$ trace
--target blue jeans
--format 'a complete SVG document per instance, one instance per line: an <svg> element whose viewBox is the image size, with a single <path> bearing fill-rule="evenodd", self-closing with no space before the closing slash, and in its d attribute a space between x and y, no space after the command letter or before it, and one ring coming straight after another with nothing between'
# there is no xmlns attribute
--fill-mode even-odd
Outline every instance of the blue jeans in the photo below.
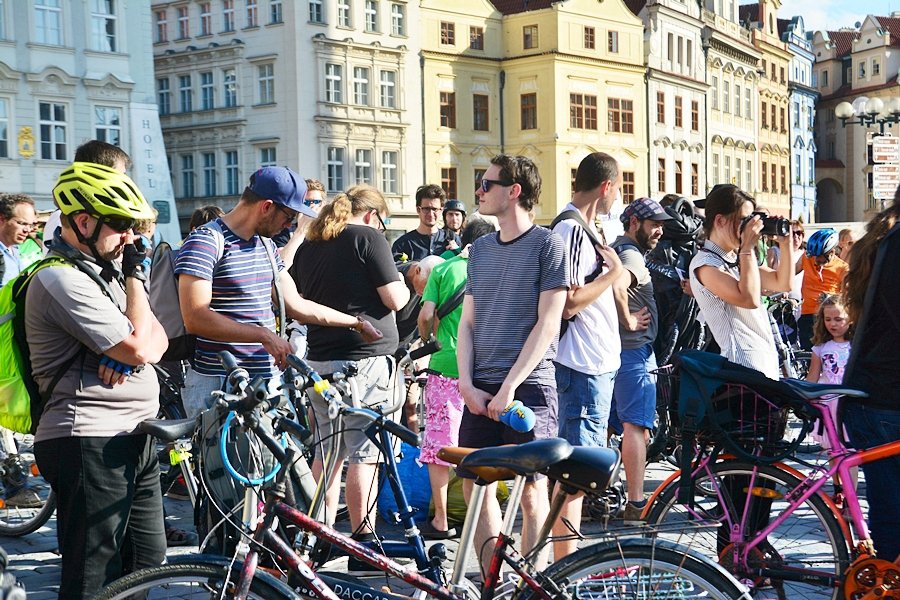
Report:
<svg viewBox="0 0 900 600"><path fill-rule="evenodd" d="M869 509L868 521L871 535L879 558L894 561L900 554L900 504L897 500L897 487L900 480L900 455L868 463L863 465ZM861 450L900 440L900 410L889 410L871 407L851 400L844 400L843 420L851 445Z"/></svg>
<svg viewBox="0 0 900 600"><path fill-rule="evenodd" d="M613 392L613 385L616 375L615 371L597 375L585 374L555 362L557 387L559 402L559 436L565 439L573 445L605 447L607 443L607 429Z"/></svg>
<svg viewBox="0 0 900 600"><path fill-rule="evenodd" d="M623 422L649 429L653 427L656 417L656 375L651 372L657 368L657 365L651 342L635 349L623 349L621 353L621 365L615 380L610 426L618 433L623 432Z"/></svg>

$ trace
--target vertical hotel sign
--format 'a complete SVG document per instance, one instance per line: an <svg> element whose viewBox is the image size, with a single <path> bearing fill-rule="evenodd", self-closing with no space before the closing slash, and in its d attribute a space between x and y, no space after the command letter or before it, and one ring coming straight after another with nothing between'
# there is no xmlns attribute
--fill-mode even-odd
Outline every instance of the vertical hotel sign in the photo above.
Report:
<svg viewBox="0 0 900 600"><path fill-rule="evenodd" d="M158 212L157 231L162 239L176 245L182 238L170 175L157 108L156 104L131 103L130 107L132 175L147 200Z"/></svg>

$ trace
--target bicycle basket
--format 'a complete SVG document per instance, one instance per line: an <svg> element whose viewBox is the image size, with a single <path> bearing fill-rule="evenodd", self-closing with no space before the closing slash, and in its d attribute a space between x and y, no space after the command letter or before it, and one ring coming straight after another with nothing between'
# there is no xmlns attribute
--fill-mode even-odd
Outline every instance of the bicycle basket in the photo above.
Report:
<svg viewBox="0 0 900 600"><path fill-rule="evenodd" d="M770 463L782 460L795 452L802 438L787 442L784 437L789 409L802 401L784 384L770 379L756 371L730 362L718 355L702 352L690 351L679 354L676 358L674 371L667 381L677 393L678 398L671 413L674 427L683 433L690 433L699 446L719 446L741 459L761 463Z"/></svg>

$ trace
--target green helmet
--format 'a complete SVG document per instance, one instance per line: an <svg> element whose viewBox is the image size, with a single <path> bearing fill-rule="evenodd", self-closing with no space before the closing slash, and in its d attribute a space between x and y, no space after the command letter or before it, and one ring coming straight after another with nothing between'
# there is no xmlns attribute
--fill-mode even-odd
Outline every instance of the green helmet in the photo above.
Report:
<svg viewBox="0 0 900 600"><path fill-rule="evenodd" d="M133 219L154 219L154 213L135 183L125 174L104 165L86 162L75 162L61 173L53 190L53 194L57 205L65 216L80 212L86 212L97 218L114 217Z"/></svg>

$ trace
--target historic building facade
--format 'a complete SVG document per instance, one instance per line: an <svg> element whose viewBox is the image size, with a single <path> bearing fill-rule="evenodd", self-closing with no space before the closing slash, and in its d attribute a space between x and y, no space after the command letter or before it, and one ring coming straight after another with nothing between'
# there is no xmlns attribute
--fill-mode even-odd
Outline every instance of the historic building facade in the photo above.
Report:
<svg viewBox="0 0 900 600"><path fill-rule="evenodd" d="M171 241L179 239L172 192L154 96L149 11L139 3L111 0L77 8L73 3L47 2L0 2L0 178L3 192L24 193L34 196L40 210L53 208L52 189L60 172L73 161L76 147L94 137L120 146L130 154L134 163L130 173L159 214L159 232Z"/></svg>
<svg viewBox="0 0 900 600"><path fill-rule="evenodd" d="M669 193L690 198L704 197L709 188L705 158L707 147L706 132L707 96L708 90L701 7L695 3L685 3L678 0L659 0L652 2L633 0L628 5L644 22L644 59L647 65L648 133L649 150L648 169L651 175L650 193L657 198Z"/></svg>
<svg viewBox="0 0 900 600"><path fill-rule="evenodd" d="M802 16L798 16L791 19L779 19L778 24L782 41L786 43L791 56L788 72L790 149L791 157L790 166L791 218L799 218L808 223L814 221L816 212L815 163L816 147L814 137L814 129L816 105L818 94L813 85L813 72L814 58L811 41L807 37Z"/></svg>
<svg viewBox="0 0 900 600"><path fill-rule="evenodd" d="M398 213L413 213L411 199L422 178L420 76L417 52L418 2L360 2L315 0L301 3L266 0L209 2L177 1L152 3L157 96L180 214L184 220L195 208L206 204L233 205L254 168L269 164L287 165L306 177L321 179L331 195L361 182L377 186Z"/></svg>
<svg viewBox="0 0 900 600"><path fill-rule="evenodd" d="M704 23L704 50L706 55L709 90L707 97L707 165L709 188L718 183L732 183L756 196L761 190L757 165L759 158L759 131L757 127L759 108L759 86L760 76L757 70L762 54L753 44L750 31L740 25L737 0L707 0L702 15Z"/></svg>
<svg viewBox="0 0 900 600"><path fill-rule="evenodd" d="M816 125L817 155L816 164L817 210L819 221L864 221L883 208L884 202L874 198L872 191L871 137L882 132L879 126L843 125L835 115L835 107L842 102L851 102L857 115L862 114L869 100L878 97L886 107L891 99L898 97L896 75L900 66L900 13L889 17L867 16L859 28L836 31L817 31L813 38L816 86L821 96L817 109ZM886 133L900 134L895 127L886 129Z"/></svg>

